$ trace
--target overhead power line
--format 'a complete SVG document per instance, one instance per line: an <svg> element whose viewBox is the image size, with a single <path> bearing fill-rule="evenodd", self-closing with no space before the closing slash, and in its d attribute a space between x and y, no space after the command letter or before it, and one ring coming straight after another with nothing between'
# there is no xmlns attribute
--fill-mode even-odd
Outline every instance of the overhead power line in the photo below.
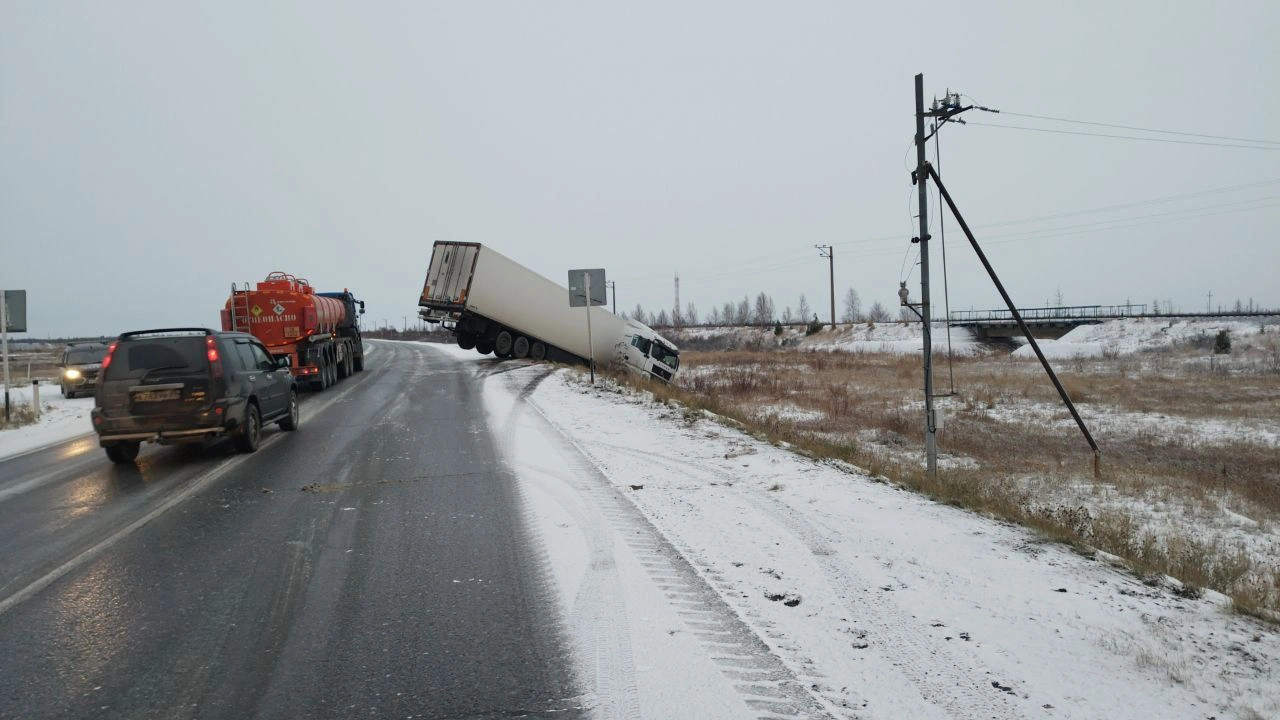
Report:
<svg viewBox="0 0 1280 720"><path fill-rule="evenodd" d="M988 127L1036 132L1060 134L1163 143L1260 150L1280 150L1280 145L1273 146L1253 144L1243 144L1223 143L1138 136L1051 129L1047 128L1037 128L1015 125L968 121L967 125L971 126Z"/></svg>
<svg viewBox="0 0 1280 720"><path fill-rule="evenodd" d="M1158 197L1150 199L1110 205L1093 208L992 223L982 224L979 228L988 228L1030 223L1076 216L1171 202L1256 188L1280 184L1280 177L1254 182L1199 191Z"/></svg>
<svg viewBox="0 0 1280 720"><path fill-rule="evenodd" d="M1280 145L1280 141L1266 140L1174 131L1154 129L1135 126L1086 121L1055 117L1014 112L1001 109L1001 114L1036 119L1075 124L1130 130L1142 132L1228 141L1256 144Z"/></svg>

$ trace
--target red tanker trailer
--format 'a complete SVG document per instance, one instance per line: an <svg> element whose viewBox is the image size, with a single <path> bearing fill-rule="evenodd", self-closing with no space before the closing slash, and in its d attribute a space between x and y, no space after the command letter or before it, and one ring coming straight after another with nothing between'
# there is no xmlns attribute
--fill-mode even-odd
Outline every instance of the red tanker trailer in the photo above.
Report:
<svg viewBox="0 0 1280 720"><path fill-rule="evenodd" d="M358 316L364 312L363 302L355 299L349 291L317 293L308 281L282 272L272 272L252 290L247 282L242 290L232 283L230 296L221 312L223 329L249 332L263 342L274 356L288 357L292 375L310 381L315 389L324 389L340 379L363 369L363 346L358 327Z"/></svg>

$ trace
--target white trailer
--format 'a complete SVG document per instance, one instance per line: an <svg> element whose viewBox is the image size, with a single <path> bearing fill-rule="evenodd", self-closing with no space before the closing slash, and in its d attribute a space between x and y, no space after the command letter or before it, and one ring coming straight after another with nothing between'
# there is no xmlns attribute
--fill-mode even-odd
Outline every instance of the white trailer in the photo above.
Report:
<svg viewBox="0 0 1280 720"><path fill-rule="evenodd" d="M593 353L597 365L616 364L670 382L679 369L678 349L645 324L620 318L601 307L569 307L569 290L511 260L487 246L476 243L436 241L419 303L419 315L428 322L441 323L454 332L460 347L506 357L588 362ZM587 312L591 313L591 343L588 342Z"/></svg>

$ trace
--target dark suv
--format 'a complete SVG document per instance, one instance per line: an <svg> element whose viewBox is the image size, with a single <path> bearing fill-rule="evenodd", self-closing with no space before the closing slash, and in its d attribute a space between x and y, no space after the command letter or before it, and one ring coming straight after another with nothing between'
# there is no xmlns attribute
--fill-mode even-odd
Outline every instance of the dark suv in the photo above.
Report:
<svg viewBox="0 0 1280 720"><path fill-rule="evenodd" d="M61 390L64 397L71 398L82 392L92 394L95 389L103 358L107 351L109 345L105 342L70 343L64 350L59 366L61 368L60 379Z"/></svg>
<svg viewBox="0 0 1280 720"><path fill-rule="evenodd" d="M168 444L200 441L225 434L232 436L239 451L252 452L257 448L263 424L277 421L283 430L295 430L299 422L297 388L285 359L275 360L258 340L247 333L215 331L201 328L173 328L124 333L110 345L104 360L91 421L109 458L116 463L133 463L142 441Z"/></svg>

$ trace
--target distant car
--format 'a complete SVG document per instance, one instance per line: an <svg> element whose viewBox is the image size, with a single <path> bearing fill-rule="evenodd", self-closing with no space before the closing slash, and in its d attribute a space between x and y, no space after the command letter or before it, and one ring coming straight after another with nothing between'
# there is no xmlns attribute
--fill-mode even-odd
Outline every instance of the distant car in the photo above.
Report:
<svg viewBox="0 0 1280 720"><path fill-rule="evenodd" d="M64 397L72 398L81 393L92 394L96 386L102 360L108 349L107 342L86 342L84 343L71 343L64 350L59 365L61 390Z"/></svg>
<svg viewBox="0 0 1280 720"><path fill-rule="evenodd" d="M299 420L297 387L285 359L275 360L258 339L246 333L217 331L201 328L171 328L124 333L112 344L103 360L92 421L101 445L114 463L131 463L136 459L141 441L168 444L197 442L229 434L240 451L253 452L258 446L263 425L276 422L286 431L296 430Z"/></svg>

